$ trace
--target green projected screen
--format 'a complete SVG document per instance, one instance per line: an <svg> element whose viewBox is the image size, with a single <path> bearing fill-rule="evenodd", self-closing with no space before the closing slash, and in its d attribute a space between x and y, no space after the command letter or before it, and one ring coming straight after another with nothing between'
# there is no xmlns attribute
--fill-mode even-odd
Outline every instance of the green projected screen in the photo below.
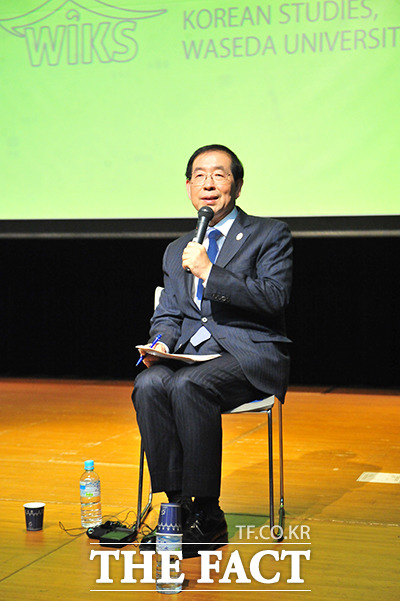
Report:
<svg viewBox="0 0 400 601"><path fill-rule="evenodd" d="M203 144L218 143L231 147L240 157L245 167L245 183L239 205L249 213L274 216L396 215L400 206L400 2L396 0L312 0L303 2L195 1L150 0L140 3L133 0L3 0L0 4L1 127L0 148L1 187L0 214L1 220L193 218L193 210L186 196L184 171L190 154Z"/></svg>

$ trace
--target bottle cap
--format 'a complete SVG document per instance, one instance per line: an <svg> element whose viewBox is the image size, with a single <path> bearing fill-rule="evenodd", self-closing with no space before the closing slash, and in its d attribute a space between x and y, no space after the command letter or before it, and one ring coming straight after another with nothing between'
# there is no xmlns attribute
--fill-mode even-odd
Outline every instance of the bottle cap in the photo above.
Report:
<svg viewBox="0 0 400 601"><path fill-rule="evenodd" d="M94 469L94 461L92 460L86 460L84 464L84 467L86 471L90 471Z"/></svg>

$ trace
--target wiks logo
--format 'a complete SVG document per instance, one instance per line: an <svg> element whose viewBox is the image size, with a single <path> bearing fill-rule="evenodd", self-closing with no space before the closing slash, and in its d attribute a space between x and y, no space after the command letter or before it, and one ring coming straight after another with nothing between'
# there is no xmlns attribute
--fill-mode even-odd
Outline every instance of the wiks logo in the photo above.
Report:
<svg viewBox="0 0 400 601"><path fill-rule="evenodd" d="M50 66L88 64L95 62L105 63L132 61L138 53L138 43L134 35L138 21L159 16L167 12L165 9L157 10L133 10L120 8L104 3L99 0L48 0L35 9L13 18L0 19L0 27L16 37L25 38L30 64L36 67L46 64Z"/></svg>

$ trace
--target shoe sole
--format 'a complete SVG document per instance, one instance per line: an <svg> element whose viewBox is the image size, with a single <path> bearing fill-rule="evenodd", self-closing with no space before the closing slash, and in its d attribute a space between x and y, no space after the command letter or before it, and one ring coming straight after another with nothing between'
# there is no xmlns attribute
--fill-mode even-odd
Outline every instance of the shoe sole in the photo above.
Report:
<svg viewBox="0 0 400 601"><path fill-rule="evenodd" d="M208 551L217 549L222 546L226 545L228 542L228 532L226 531L219 534L214 540L209 543L183 543L183 559L197 557L199 551L204 550Z"/></svg>

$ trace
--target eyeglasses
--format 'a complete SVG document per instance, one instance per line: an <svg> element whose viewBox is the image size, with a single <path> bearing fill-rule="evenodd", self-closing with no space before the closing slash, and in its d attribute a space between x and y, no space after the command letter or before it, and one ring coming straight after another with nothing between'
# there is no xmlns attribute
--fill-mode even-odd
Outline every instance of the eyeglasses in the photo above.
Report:
<svg viewBox="0 0 400 601"><path fill-rule="evenodd" d="M208 178L211 178L213 182L216 186L222 185L228 182L231 175L231 173L227 173L220 171L216 171L215 173L209 174L198 172L192 176L191 181L192 185L196 186L200 186L204 185Z"/></svg>

